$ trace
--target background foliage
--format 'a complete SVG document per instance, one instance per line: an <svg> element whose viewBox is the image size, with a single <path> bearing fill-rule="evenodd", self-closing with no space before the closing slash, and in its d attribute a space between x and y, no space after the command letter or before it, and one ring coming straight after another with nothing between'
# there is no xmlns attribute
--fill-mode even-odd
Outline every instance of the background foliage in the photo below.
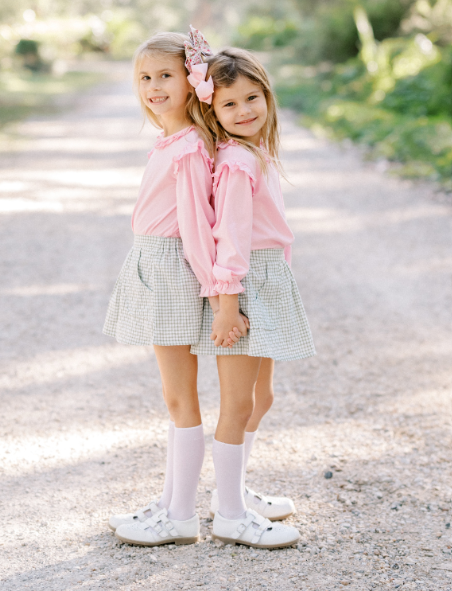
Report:
<svg viewBox="0 0 452 591"><path fill-rule="evenodd" d="M52 96L55 78L67 80L69 89L77 82L84 85L89 78L67 76L65 62L75 59L129 59L138 44L157 30L187 30L190 23L203 30L214 47L232 43L258 52L273 74L281 104L302 111L304 125L309 125L318 133L337 138L349 138L369 146L374 157L402 162L404 174L439 179L452 187L452 0L278 0L230 0L227 5L219 0L167 0L164 4L155 0L23 0L3 0L0 7L0 107L14 120L14 108L25 94L11 90L25 84L40 90L42 96Z"/></svg>
<svg viewBox="0 0 452 591"><path fill-rule="evenodd" d="M345 22L352 20L355 32L354 43L344 27L334 39L336 52L320 47L305 49L304 44L295 42L275 59L273 68L281 104L303 112L303 123L312 127L317 133L338 139L349 138L370 147L370 156L400 163L399 171L409 177L426 177L441 181L448 189L452 188L452 0L439 0L393 1L390 8L385 0L359 3L345 0L333 3L343 8L340 18ZM331 20L337 13L333 9L323 21L326 4L317 8L316 26L319 39L327 39L325 31L330 31Z"/></svg>

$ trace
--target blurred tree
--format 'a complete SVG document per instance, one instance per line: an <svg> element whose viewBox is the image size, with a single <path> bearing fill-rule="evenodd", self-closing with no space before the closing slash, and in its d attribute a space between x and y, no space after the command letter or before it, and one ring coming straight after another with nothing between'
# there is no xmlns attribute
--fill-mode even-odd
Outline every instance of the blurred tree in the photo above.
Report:
<svg viewBox="0 0 452 591"><path fill-rule="evenodd" d="M430 40L442 46L452 45L452 0L417 0L400 26L403 33L410 33L418 31L429 35Z"/></svg>
<svg viewBox="0 0 452 591"><path fill-rule="evenodd" d="M359 0L282 0L276 4L267 0L257 2L252 1L247 4L247 16L238 29L238 36L236 42L254 49L267 49L288 43L294 47L296 57L305 63L316 63L327 60L339 63L357 55L359 50L359 39L354 20L353 11ZM362 0L361 4L369 16L376 40L381 40L395 35L398 31L401 23L416 0ZM278 31L282 32L278 43Z"/></svg>
<svg viewBox="0 0 452 591"><path fill-rule="evenodd" d="M37 71L42 69L43 63L40 57L39 52L39 45L36 41L28 39L20 39L15 48L15 54L21 57L23 67L24 67L32 71Z"/></svg>

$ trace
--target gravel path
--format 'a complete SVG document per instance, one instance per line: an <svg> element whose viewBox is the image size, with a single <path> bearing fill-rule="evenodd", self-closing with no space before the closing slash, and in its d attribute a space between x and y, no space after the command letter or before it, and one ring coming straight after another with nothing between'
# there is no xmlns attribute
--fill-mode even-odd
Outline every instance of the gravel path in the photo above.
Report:
<svg viewBox="0 0 452 591"><path fill-rule="evenodd" d="M433 199L433 188L392 179L370 164L363 164L356 150L323 142L296 126L290 114L284 115L284 163L292 184L284 183L288 217L296 236L293 266L312 327L319 356L311 360L277 364L274 407L264 421L251 458L248 483L258 490L294 497L299 513L289 521L299 528L303 539L297 548L271 552L216 545L210 540L209 500L214 481L210 447L218 413L218 385L213 359L201 359L199 386L208 446L197 499L205 538L195 546L144 549L119 544L105 524L109 514L143 505L162 490L166 449L166 419L156 362L150 348L120 346L100 333L110 291L132 241L129 220L154 130L140 132L140 117L125 71L117 81L100 86L81 97L70 113L23 123L4 142L0 172L1 334L1 535L1 591L99 589L168 591L203 588L211 591L377 589L452 590L451 468L452 298L452 208Z"/></svg>

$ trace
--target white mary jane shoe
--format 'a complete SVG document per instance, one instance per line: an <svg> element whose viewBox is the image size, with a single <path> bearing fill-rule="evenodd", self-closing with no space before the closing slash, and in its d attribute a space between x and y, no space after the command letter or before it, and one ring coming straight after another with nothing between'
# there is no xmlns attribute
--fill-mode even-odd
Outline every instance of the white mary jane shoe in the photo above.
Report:
<svg viewBox="0 0 452 591"><path fill-rule="evenodd" d="M134 513L112 515L109 520L108 525L111 530L114 531L121 525L135 523L143 522L151 516L149 515L145 515L145 512L151 512L153 515L161 510L156 501L151 501L148 505L138 510Z"/></svg>
<svg viewBox="0 0 452 591"><path fill-rule="evenodd" d="M272 521L285 519L296 512L295 506L292 500L286 497L282 497L264 496L250 489L245 488L245 501L247 508L255 511L260 515ZM210 512L212 520L219 509L218 491L215 489L212 494Z"/></svg>
<svg viewBox="0 0 452 591"><path fill-rule="evenodd" d="M177 545L196 543L199 539L199 518L197 514L188 520L180 521L168 518L167 509L160 509L160 511L149 518L142 522L137 522L120 525L116 530L115 535L120 541L132 544L147 546L154 546L164 544L174 543Z"/></svg>
<svg viewBox="0 0 452 591"><path fill-rule="evenodd" d="M256 548L271 549L286 547L296 544L300 538L300 534L296 528L278 523L274 523L258 514L253 510L247 510L244 518L233 520L226 519L217 512L214 517L212 539L217 539L226 544L242 544Z"/></svg>

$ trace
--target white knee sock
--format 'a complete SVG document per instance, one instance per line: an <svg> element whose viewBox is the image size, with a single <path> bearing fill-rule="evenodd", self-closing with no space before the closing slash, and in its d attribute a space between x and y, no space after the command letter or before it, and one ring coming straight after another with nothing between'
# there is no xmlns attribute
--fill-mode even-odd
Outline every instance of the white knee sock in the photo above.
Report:
<svg viewBox="0 0 452 591"><path fill-rule="evenodd" d="M169 422L168 435L167 452L166 471L163 491L160 499L158 503L158 507L168 509L171 501L173 484L173 464L174 442L174 434L175 426L174 422L170 420Z"/></svg>
<svg viewBox="0 0 452 591"><path fill-rule="evenodd" d="M246 471L248 462L257 432L257 430L254 432L245 432L245 444L244 442L245 447L244 456L243 479L243 485L242 487L245 492Z"/></svg>
<svg viewBox="0 0 452 591"><path fill-rule="evenodd" d="M196 497L199 478L203 462L205 447L203 429L203 424L190 428L179 428L175 427L174 432L173 480L172 496L168 511L169 518L182 521L187 520L195 515Z"/></svg>
<svg viewBox="0 0 452 591"><path fill-rule="evenodd" d="M237 519L243 516L246 511L246 507L244 498L243 475L245 444L237 445L223 443L214 439L213 444L213 458L216 476L219 501L219 512L225 519Z"/></svg>

